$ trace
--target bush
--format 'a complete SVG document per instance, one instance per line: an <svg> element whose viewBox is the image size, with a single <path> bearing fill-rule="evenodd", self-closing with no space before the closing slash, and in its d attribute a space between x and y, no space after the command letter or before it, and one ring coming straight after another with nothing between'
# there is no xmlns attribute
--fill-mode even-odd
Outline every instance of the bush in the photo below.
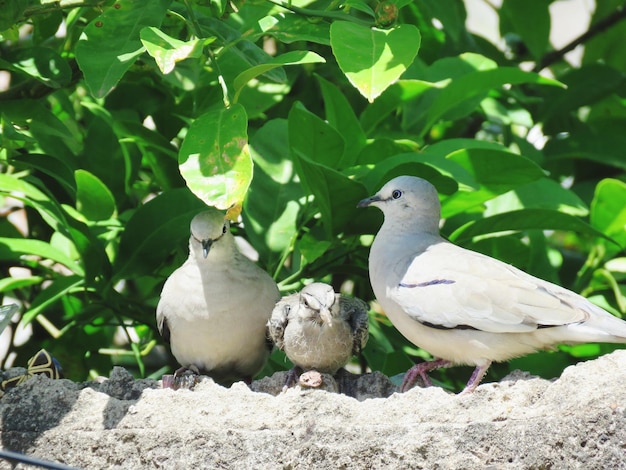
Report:
<svg viewBox="0 0 626 470"><path fill-rule="evenodd" d="M398 174L416 174L433 182L442 196L445 236L456 243L507 261L533 274L580 292L618 316L625 312L626 170L626 109L623 54L618 54L626 26L620 1L600 2L586 37L582 66L571 66L550 44L550 2L507 1L498 11L504 48L468 31L463 2L410 0L281 1L169 0L63 0L59 2L4 0L0 10L1 58L9 86L0 93L1 145L0 191L6 216L0 222L1 294L24 305L18 324L32 329L25 344L10 342L18 365L44 346L57 357L72 380L107 373L114 363L133 367L139 376L159 376L167 369L161 357L151 353L160 342L153 316L163 280L186 258L189 220L207 203L243 222L234 229L258 251L260 265L272 274L285 294L312 280L320 280L367 300L373 300L367 272L368 247L382 219L376 210L356 210L355 203ZM406 342L375 307L364 363L391 376L402 372L427 353ZM493 368L492 379L517 366L550 377L570 363L611 350L616 346L585 345L534 355ZM451 370L437 376L453 388L466 380L468 372ZM289 367L280 353L275 353L263 374ZM15 338L16 323L8 329Z"/></svg>

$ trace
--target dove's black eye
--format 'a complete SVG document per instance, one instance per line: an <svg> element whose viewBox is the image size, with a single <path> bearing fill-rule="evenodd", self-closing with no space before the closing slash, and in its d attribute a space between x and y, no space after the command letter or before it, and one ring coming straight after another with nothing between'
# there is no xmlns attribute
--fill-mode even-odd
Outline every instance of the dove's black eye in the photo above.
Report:
<svg viewBox="0 0 626 470"><path fill-rule="evenodd" d="M227 231L227 227L225 224L223 227L223 231L222 231L224 235Z"/></svg>
<svg viewBox="0 0 626 470"><path fill-rule="evenodd" d="M402 191L398 190L394 190L392 193L392 198L395 199L399 199L402 195Z"/></svg>

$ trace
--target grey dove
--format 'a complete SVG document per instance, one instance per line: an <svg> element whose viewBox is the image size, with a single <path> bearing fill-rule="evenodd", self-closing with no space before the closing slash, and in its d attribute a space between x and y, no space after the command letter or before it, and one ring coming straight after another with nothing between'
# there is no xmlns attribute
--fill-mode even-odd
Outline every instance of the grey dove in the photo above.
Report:
<svg viewBox="0 0 626 470"><path fill-rule="evenodd" d="M478 385L492 362L504 361L557 345L592 342L626 343L626 323L575 293L552 283L537 278L494 258L459 247L442 238L439 233L440 203L437 192L429 182L413 176L400 176L386 183L378 193L359 202L358 207L376 206L384 213L384 221L372 244L369 259L370 280L376 298L393 324L408 340L432 354L436 360L416 365L406 373L402 390L410 388L420 376L428 384L427 372L436 368L454 365L471 365L476 367L463 393L472 392Z"/></svg>
<svg viewBox="0 0 626 470"><path fill-rule="evenodd" d="M190 223L189 256L185 263L171 274L164 284L156 314L158 329L166 341L170 343L172 354L182 366L195 372L207 374L220 383L228 384L240 379L249 381L264 365L269 354L269 345L266 339L266 324L280 295L274 280L239 251L223 214L214 209L201 212Z"/></svg>
<svg viewBox="0 0 626 470"><path fill-rule="evenodd" d="M288 376L286 388L294 381L297 374L296 369L312 370L333 375L348 363L351 357L358 354L365 347L368 337L368 308L366 303L359 299L336 294L330 285L323 283L313 283L306 286L298 293L283 297L275 306L268 324L268 335L279 349L283 350L295 367Z"/></svg>

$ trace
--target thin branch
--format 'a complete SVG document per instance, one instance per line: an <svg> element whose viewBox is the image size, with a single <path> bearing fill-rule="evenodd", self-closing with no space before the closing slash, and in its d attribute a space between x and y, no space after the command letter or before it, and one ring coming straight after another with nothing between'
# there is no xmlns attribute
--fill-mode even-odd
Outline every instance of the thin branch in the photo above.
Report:
<svg viewBox="0 0 626 470"><path fill-rule="evenodd" d="M45 14L65 9L69 9L83 7L95 7L102 8L108 0L60 0L53 2L47 1L42 1L38 4L31 5L25 8L22 15L25 19L35 15Z"/></svg>
<svg viewBox="0 0 626 470"><path fill-rule="evenodd" d="M588 41L597 35L613 26L622 20L626 18L626 3L617 7L615 11L609 15L593 24L586 32L559 50L548 53L537 63L533 70L534 72L538 72L558 61L563 58L564 55L574 49L578 46Z"/></svg>
<svg viewBox="0 0 626 470"><path fill-rule="evenodd" d="M223 98L224 107L229 108L231 104L230 96L228 88L224 79L224 77L214 53L210 47L204 47L210 62L214 68L217 74L218 82L221 87ZM189 16L192 33L198 38L204 38L199 24L189 0L183 0Z"/></svg>
<svg viewBox="0 0 626 470"><path fill-rule="evenodd" d="M373 22L366 21L342 12L334 11L322 11L298 7L290 4L291 3L286 4L276 0L265 0L269 2L298 14L309 17L315 17L327 19L342 20L349 21L369 27L374 26Z"/></svg>

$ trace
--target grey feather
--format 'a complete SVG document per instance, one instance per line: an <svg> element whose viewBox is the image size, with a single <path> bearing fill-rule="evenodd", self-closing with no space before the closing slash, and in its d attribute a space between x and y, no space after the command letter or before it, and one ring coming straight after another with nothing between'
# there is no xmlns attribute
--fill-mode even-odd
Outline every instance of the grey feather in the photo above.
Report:
<svg viewBox="0 0 626 470"><path fill-rule="evenodd" d="M157 325L164 338L170 342L173 355L182 366L208 374L218 381L226 384L239 379L250 380L263 366L269 354L266 344L265 325L280 294L274 281L268 274L239 252L226 220L220 212L214 209L205 211L194 217L190 225L189 256L185 263L171 274L164 284L157 310Z"/></svg>
<svg viewBox="0 0 626 470"><path fill-rule="evenodd" d="M370 280L377 299L391 321L407 339L442 360L436 363L476 365L477 369L466 390L470 391L476 386L492 361L503 361L562 343L601 342L626 343L626 323L610 314L581 296L550 282L539 279L503 262L452 244L439 235L440 204L436 190L428 181L410 176L400 176L387 183L377 194L360 202L359 207L376 206L384 212L384 222L374 240L369 257ZM423 366L417 374L422 375L428 366Z"/></svg>
<svg viewBox="0 0 626 470"><path fill-rule="evenodd" d="M277 304L268 323L268 333L278 348L283 350L294 365L303 369L334 374L349 361L353 354L358 354L366 344L368 336L368 305L360 299L352 298L335 293L330 285L319 283L314 283L303 288L301 292L284 297Z"/></svg>

